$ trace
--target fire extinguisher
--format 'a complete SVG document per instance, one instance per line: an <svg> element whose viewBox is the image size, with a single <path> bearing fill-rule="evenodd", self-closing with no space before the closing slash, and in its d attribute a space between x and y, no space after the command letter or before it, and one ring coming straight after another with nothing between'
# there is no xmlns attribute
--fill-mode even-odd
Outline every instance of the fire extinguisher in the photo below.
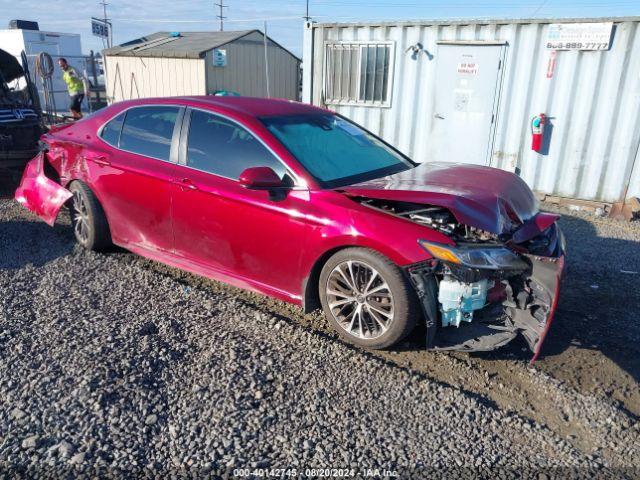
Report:
<svg viewBox="0 0 640 480"><path fill-rule="evenodd" d="M540 113L539 115L533 117L531 121L531 126L532 140L531 149L539 153L542 147L544 132L544 126L546 122L546 117L544 113Z"/></svg>

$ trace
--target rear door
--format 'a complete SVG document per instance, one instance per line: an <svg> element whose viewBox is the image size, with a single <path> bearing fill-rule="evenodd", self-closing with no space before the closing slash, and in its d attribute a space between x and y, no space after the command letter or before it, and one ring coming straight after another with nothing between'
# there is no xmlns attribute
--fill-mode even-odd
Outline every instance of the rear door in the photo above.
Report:
<svg viewBox="0 0 640 480"><path fill-rule="evenodd" d="M280 176L294 178L283 163L250 131L235 121L211 112L194 109L187 112L181 140L180 163L177 167L173 195L173 219L176 253L204 267L223 274L217 277L245 287L238 278L246 278L275 290L274 294L286 297L300 294L301 287L299 259L306 240L308 221L303 213L310 197L307 189L292 189L281 195L274 195L264 190L249 190L240 185L238 179L241 172L248 167L269 166Z"/></svg>
<svg viewBox="0 0 640 480"><path fill-rule="evenodd" d="M429 161L441 161L482 165L487 165L491 148L501 75L500 74L504 45L492 43L484 44L455 42L439 44L436 67L436 78L435 107L431 133L429 137Z"/></svg>
<svg viewBox="0 0 640 480"><path fill-rule="evenodd" d="M128 109L107 123L100 132L101 142L93 147L85 148L82 153L91 169L91 176L96 191L107 215L113 238L116 243L141 247L148 250L163 251L173 251L173 232L171 222L171 188L177 156L177 139L184 109L178 106L164 105L146 105Z"/></svg>

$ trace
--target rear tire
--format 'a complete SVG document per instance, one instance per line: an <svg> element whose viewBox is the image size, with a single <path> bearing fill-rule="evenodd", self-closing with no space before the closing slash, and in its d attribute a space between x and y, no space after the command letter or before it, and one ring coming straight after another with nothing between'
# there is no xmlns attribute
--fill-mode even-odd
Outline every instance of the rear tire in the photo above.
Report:
<svg viewBox="0 0 640 480"><path fill-rule="evenodd" d="M79 181L75 181L70 185L69 189L73 194L70 207L71 219L75 237L77 242L86 249L96 251L101 251L111 246L111 238L106 216L102 207L92 191L88 186Z"/></svg>
<svg viewBox="0 0 640 480"><path fill-rule="evenodd" d="M339 335L349 342L366 348L383 349L391 346L405 338L414 328L421 311L415 291L399 267L383 255L373 250L362 248L347 248L338 252L327 261L321 272L319 282L319 294L322 306L326 316Z"/></svg>

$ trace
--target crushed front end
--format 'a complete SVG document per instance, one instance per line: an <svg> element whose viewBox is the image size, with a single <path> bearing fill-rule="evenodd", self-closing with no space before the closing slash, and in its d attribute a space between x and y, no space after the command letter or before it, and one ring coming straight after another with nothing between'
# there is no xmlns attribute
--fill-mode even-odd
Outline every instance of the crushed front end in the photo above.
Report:
<svg viewBox="0 0 640 480"><path fill-rule="evenodd" d="M559 216L540 212L524 223L514 221L509 233L496 234L462 224L445 208L412 204L368 200L369 205L429 227L445 234L455 242L455 247L418 239L419 244L431 255L431 259L408 267L407 271L421 301L426 320L428 348L439 350L488 351L505 345L518 335L522 335L534 353L533 362L538 357L542 343L552 321L557 305L559 290L565 262L565 243L563 235L556 222Z"/></svg>

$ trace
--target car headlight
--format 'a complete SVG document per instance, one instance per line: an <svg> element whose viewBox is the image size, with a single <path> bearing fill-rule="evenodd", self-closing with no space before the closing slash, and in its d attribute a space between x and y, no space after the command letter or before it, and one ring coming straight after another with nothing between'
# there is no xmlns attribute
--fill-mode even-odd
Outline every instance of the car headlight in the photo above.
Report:
<svg viewBox="0 0 640 480"><path fill-rule="evenodd" d="M507 248L500 246L493 246L479 245L454 247L446 245L434 243L423 240L418 240L419 244L429 252L434 257L445 262L466 266L472 268L498 270L516 270L525 269L528 267L527 263L516 254Z"/></svg>

